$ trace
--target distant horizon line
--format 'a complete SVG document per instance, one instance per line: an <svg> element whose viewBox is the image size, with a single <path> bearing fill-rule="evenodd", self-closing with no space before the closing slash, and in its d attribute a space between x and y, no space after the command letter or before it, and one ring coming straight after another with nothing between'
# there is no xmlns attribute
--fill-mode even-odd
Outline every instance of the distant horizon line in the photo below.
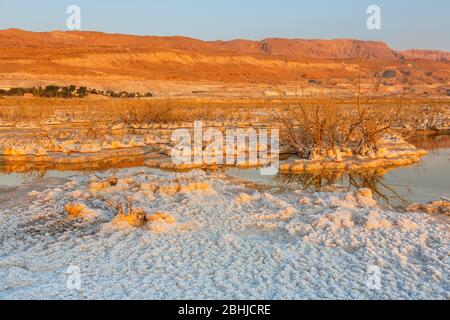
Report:
<svg viewBox="0 0 450 320"><path fill-rule="evenodd" d="M0 30L0 32L7 31L19 31L33 33L53 33L57 32L72 33L96 33L110 35L117 35L137 37L173 38L182 38L195 40L205 42L226 42L241 41L262 42L268 40L292 40L315 41L330 41L347 40L371 43L382 43L387 45L391 49L396 52L405 51L412 51L416 50L425 51L441 52L450 54L450 50L439 49L421 48L417 47L404 49L397 49L393 47L387 42L383 40L367 40L356 38L350 38L346 37L340 38L300 38L278 37L268 37L260 39L239 38L235 38L227 40L222 39L208 40L191 36L181 35L167 35L145 34L138 34L114 32L101 31L97 30L65 30L57 29L42 31L38 31L13 27Z"/></svg>

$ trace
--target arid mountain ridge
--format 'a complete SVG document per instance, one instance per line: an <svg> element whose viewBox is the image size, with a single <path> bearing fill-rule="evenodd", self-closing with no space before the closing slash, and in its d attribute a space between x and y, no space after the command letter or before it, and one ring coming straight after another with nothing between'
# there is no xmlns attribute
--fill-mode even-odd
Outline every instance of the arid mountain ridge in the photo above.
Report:
<svg viewBox="0 0 450 320"><path fill-rule="evenodd" d="M65 46L94 46L109 47L122 46L143 47L163 50L178 50L209 53L224 53L281 56L296 58L323 59L353 59L357 58L391 60L406 58L417 59L450 60L450 52L434 50L421 50L415 49L400 51L395 51L382 41L366 41L350 39L319 40L270 38L259 41L237 39L228 41L206 41L180 36L165 37L151 36L141 36L118 34L109 34L98 32L83 32L79 31L71 32L58 31L48 32L30 32L17 29L0 30L0 47L17 48L26 47L47 48Z"/></svg>
<svg viewBox="0 0 450 320"><path fill-rule="evenodd" d="M450 52L435 50L425 50L411 49L413 50L399 51L400 54L406 58L411 59L426 59L440 61L450 61Z"/></svg>
<svg viewBox="0 0 450 320"><path fill-rule="evenodd" d="M227 90L238 92L237 88L244 86L257 88L259 93L275 86L303 83L316 85L321 83L327 86L343 85L357 73L359 64L364 64L364 78L369 79L373 74L386 72L386 84L392 92L394 87L407 78L413 83L437 87L447 85L450 78L450 52L426 50L395 51L383 42L348 39L322 40L286 39L272 38L259 41L245 40L217 41L204 41L186 37L172 37L140 36L78 31L29 32L17 29L0 30L0 87L16 85L38 85L52 83L62 84L66 83L83 84L102 88L148 90L167 93L218 92L224 90L223 85L228 86Z"/></svg>

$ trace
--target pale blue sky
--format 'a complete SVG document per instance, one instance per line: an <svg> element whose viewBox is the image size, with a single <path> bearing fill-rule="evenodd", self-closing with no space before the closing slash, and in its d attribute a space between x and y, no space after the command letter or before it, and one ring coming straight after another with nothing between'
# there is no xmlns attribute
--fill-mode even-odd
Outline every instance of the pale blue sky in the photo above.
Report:
<svg viewBox="0 0 450 320"><path fill-rule="evenodd" d="M444 0L282 0L112 0L0 0L0 29L17 28L36 31L65 30L67 16L66 9L69 4L80 5L82 12L82 29L118 33L149 35L181 35L208 40L244 38L249 39L261 39L269 37L300 38L353 38L385 41L395 49L417 48L450 50L450 1ZM366 8L372 4L378 4L382 10L382 31L369 31L366 27Z"/></svg>

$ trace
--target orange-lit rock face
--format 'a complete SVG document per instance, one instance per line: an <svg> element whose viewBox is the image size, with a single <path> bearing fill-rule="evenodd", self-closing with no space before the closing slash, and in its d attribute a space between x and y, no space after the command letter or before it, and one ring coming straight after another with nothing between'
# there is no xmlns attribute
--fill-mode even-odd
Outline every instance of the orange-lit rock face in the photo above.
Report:
<svg viewBox="0 0 450 320"><path fill-rule="evenodd" d="M448 53L418 51L396 52L381 42L370 42L347 39L335 40L308 40L268 39L261 41L240 40L207 42L183 37L147 37L105 34L96 32L62 32L36 33L17 30L0 31L0 87L7 86L45 85L50 83L67 84L71 83L106 89L152 90L163 96L172 92L188 94L200 89L209 92L218 90L217 85L234 85L236 92L244 94L243 86L247 86L247 91L256 91L262 95L265 90L276 85L290 84L295 87L302 86L316 87L318 79L322 85L334 86L346 83L358 73L360 58L364 66L364 77L368 79L376 73L386 69L395 70L398 77L389 80L390 86L401 83L403 74L409 77L410 82L444 85L450 80L450 62L442 57L448 57Z"/></svg>

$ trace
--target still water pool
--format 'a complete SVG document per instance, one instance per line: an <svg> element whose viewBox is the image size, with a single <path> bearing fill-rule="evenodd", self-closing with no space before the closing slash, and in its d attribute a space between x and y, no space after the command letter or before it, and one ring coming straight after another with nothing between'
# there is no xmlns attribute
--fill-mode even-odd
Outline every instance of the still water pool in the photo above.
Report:
<svg viewBox="0 0 450 320"><path fill-rule="evenodd" d="M343 190L353 190L359 188L370 188L379 201L393 206L397 206L413 202L427 202L440 199L441 197L450 198L450 136L436 136L411 139L410 142L421 148L425 149L430 152L420 163L412 166L387 170L377 170L348 173L330 172L295 174L281 174L271 177L261 176L259 169L244 169L232 168L225 171L228 176L235 177L259 184L261 188L271 190L275 192L288 192L292 190L322 191L338 189ZM37 168L24 172L13 172L10 167L0 164L0 191L17 187L22 185L54 178L65 178L77 175L89 174L93 172L92 168L88 170L49 170L45 168ZM99 168L95 171L103 171L109 168ZM148 169L150 172L155 169Z"/></svg>
<svg viewBox="0 0 450 320"><path fill-rule="evenodd" d="M412 202L418 202L422 203L440 199L441 197L450 198L450 136L435 136L411 139L410 142L423 149L427 150L429 154L423 158L421 162L415 165L387 170L374 170L349 173L329 172L294 174L280 174L275 177L260 176L260 170L254 169L248 170L236 169L230 169L226 172L232 176L263 184L269 188L282 192L301 189L312 191L320 191L334 189L352 190L360 188L370 188L381 203L397 206Z"/></svg>

